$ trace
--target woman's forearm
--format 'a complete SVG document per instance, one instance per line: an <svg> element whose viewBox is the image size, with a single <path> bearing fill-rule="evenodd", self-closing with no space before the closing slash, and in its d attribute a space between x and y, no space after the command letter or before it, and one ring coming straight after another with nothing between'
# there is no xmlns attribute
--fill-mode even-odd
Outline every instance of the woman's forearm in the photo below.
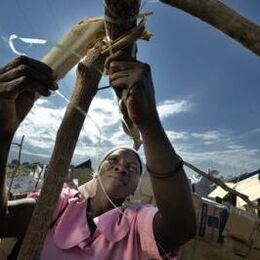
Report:
<svg viewBox="0 0 260 260"><path fill-rule="evenodd" d="M180 240L175 242L176 244L185 242L193 236L195 228L195 217L188 180L184 171L181 166L182 161L181 160L174 150L162 126L158 117L151 126L141 129L143 139L147 165L151 171L155 172L158 176L165 173L172 173L172 177L163 178L151 177L152 184L154 193L158 208L164 222L168 227L169 232L176 235L176 237Z"/></svg>

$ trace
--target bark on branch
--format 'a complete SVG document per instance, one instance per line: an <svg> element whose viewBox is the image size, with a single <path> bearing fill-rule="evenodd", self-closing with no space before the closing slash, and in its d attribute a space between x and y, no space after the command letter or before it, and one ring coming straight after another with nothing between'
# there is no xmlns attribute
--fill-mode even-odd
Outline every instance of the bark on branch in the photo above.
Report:
<svg viewBox="0 0 260 260"><path fill-rule="evenodd" d="M257 205L248 199L248 196L233 189L228 186L223 182L219 179L211 175L206 173L207 172L202 171L193 165L185 161L184 160L184 165L188 167L200 175L207 179L211 182L219 186L226 191L239 197L247 203L250 208L260 210L260 206Z"/></svg>
<svg viewBox="0 0 260 260"><path fill-rule="evenodd" d="M141 0L124 0L120 1L116 0L105 0L105 13L107 29L108 36L110 37L112 41L116 40L127 32L136 27L136 18L138 17L139 13L140 4ZM125 132L133 139L134 143L134 149L138 150L142 143L139 131L136 125L129 119L127 108L124 103L121 104L121 110L123 117L122 125ZM136 46L132 44L123 50L131 57L135 57L137 50L133 48ZM120 99L123 95L123 91L119 97Z"/></svg>
<svg viewBox="0 0 260 260"><path fill-rule="evenodd" d="M218 0L160 0L160 1L182 10L192 15L211 25L242 44L245 47L259 56L260 56L260 26L254 23L241 15Z"/></svg>
<svg viewBox="0 0 260 260"><path fill-rule="evenodd" d="M62 122L57 134L55 146L50 162L47 175L42 188L40 197L37 203L28 229L21 248L18 259L25 260L39 259L44 241L49 228L58 199L67 176L70 164L77 141L85 119L85 116L76 109L73 105L69 104ZM94 68L99 67L103 68L104 64L104 57L99 55L101 54L93 50L88 53L84 63L87 67L87 84L77 84L72 94L71 103L79 107L84 111L88 111L89 98L87 89L98 85L98 84L102 75Z"/></svg>

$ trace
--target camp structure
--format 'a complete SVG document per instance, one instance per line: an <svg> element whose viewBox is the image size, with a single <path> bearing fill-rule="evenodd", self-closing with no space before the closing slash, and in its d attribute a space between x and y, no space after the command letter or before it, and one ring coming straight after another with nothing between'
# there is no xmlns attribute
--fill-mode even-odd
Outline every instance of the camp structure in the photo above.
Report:
<svg viewBox="0 0 260 260"><path fill-rule="evenodd" d="M87 182L93 178L93 171L90 158L87 160L75 166L70 168L68 176L68 181L66 182L72 183L78 187Z"/></svg>
<svg viewBox="0 0 260 260"><path fill-rule="evenodd" d="M230 178L226 183L229 187L246 195L249 199L257 204L259 202L260 198L260 170L258 170L251 173L246 173L241 175L234 178ZM216 189L211 192L208 196L208 197L217 201L229 202L229 203L238 208L244 209L248 209L248 207L247 203L240 198L239 198L234 194L229 193L228 191L224 190L220 187L217 187Z"/></svg>

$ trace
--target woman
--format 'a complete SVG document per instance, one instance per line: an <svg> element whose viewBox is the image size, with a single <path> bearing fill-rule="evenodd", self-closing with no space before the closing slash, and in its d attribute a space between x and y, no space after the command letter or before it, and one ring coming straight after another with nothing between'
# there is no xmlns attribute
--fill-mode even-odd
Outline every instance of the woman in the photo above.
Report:
<svg viewBox="0 0 260 260"><path fill-rule="evenodd" d="M124 89L128 90L126 105L130 119L136 124L141 134L143 141L147 169L150 175L158 209L150 206L127 208L122 207L123 201L136 189L141 172L141 164L138 156L133 150L125 149L116 149L109 153L102 162L98 170L96 192L86 200L78 197L74 192L64 190L61 194L52 223L43 248L41 259L160 259L170 253L174 252L183 244L194 236L195 230L195 217L188 182L182 166L182 161L173 148L161 124L156 107L153 85L149 66L138 61L126 59L122 51L107 58L105 68L110 78L110 82L117 94ZM0 202L0 237L7 237L14 236L22 239L28 225L35 203L35 199L16 201L7 203L4 186L5 171L10 144L16 129L32 107L36 91L43 95L49 95L51 90L56 89L55 78L50 68L39 62L28 58L22 57L7 65L0 70L0 189L1 193ZM77 76L78 85L86 82L83 64L79 64ZM89 89L90 101L95 95L97 89ZM114 205L119 208L113 210Z"/></svg>

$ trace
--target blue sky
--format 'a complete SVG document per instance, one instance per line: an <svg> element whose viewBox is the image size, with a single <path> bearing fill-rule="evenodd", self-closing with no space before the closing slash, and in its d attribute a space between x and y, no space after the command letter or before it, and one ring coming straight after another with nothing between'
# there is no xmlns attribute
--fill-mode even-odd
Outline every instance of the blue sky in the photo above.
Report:
<svg viewBox="0 0 260 260"><path fill-rule="evenodd" d="M153 78L156 91L157 105L164 126L170 139L177 151L186 160L205 170L209 168L219 170L222 175L235 175L247 171L252 171L260 168L260 127L259 118L260 104L259 100L260 92L259 84L260 78L260 61L258 57L222 33L197 19L177 9L158 3L151 3L147 2L143 10L155 12L148 20L147 27L153 34L151 42L138 42L138 58L150 64L152 68ZM83 17L94 17L103 15L102 0L57 0L53 1L49 0L42 1L36 0L11 0L1 2L0 19L0 65L4 65L16 56L10 49L8 43L9 36L14 33L21 37L40 38L55 42L67 31ZM23 159L28 160L46 161L50 155L53 147L56 132L65 109L66 102L54 94L52 98L39 100L31 113L21 127L16 136L16 141L25 133L25 141ZM90 109L90 114L98 123L102 131L102 146L101 153L115 145L131 145L129 138L122 133L116 103L110 90L105 90L96 97ZM95 158L98 139L98 132L92 122L87 120L85 124L72 161L76 163L88 158ZM260 24L260 0L228 0L222 1L256 23ZM25 45L17 42L16 46L21 51L36 59L41 59L51 47L45 46L33 46L29 48ZM69 97L73 88L75 78L73 69L60 83L60 90L65 96ZM16 148L12 147L12 157L16 157ZM106 80L102 79L101 85L106 84Z"/></svg>

